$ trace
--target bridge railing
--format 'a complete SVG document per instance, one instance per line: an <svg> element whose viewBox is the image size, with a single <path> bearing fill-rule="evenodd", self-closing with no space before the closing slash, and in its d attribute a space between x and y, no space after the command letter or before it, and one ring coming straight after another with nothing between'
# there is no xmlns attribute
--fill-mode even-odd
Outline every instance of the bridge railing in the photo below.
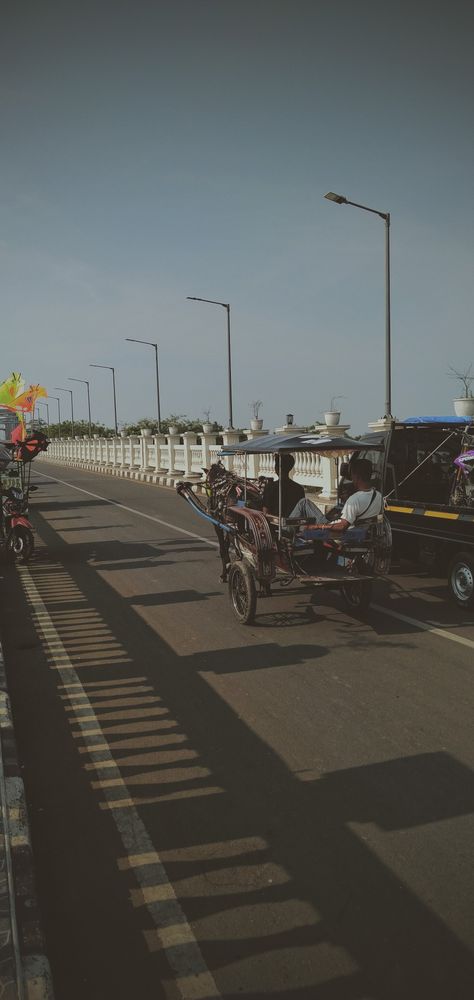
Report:
<svg viewBox="0 0 474 1000"><path fill-rule="evenodd" d="M146 434L107 438L93 437L52 439L44 459L64 464L98 469L122 475L141 473L152 479L166 477L172 479L202 476L202 470L217 461L221 447L214 434L187 432L183 434L154 435ZM337 469L335 460L310 452L296 454L293 478L307 488L318 487L322 489L322 497L330 499L335 496ZM247 473L249 477L274 476L274 459L271 454L249 455L247 462ZM226 467L240 473L244 471L243 458L228 456L223 460ZM239 443L239 433L235 431L224 431L222 437L224 444ZM247 432L246 438L255 437L255 433Z"/></svg>

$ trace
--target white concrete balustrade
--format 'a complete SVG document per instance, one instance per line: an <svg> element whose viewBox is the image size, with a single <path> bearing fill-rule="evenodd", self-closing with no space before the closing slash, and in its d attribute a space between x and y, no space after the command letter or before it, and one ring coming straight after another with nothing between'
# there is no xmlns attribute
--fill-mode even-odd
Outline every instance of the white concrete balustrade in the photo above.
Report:
<svg viewBox="0 0 474 1000"><path fill-rule="evenodd" d="M197 483L202 476L202 470L217 461L222 447L213 434L187 432L181 435L149 435L109 438L70 438L52 439L47 452L38 458L48 461L162 484L171 485L181 478L193 478ZM322 489L322 498L334 499L336 489L337 469L335 460L310 452L296 454L293 478L307 488L318 487ZM274 456L269 454L247 456L247 475L251 477L274 476ZM227 468L234 469L239 474L244 474L244 456L227 456L222 459ZM224 445L238 443L240 434L234 431L224 431L222 435ZM249 432L246 437L256 437Z"/></svg>

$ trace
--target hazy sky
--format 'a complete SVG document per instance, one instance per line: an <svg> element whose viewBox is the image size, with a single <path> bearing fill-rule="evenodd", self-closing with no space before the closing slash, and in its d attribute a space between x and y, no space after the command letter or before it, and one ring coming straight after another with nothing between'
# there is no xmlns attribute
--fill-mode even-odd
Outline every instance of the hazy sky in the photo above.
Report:
<svg viewBox="0 0 474 1000"><path fill-rule="evenodd" d="M342 394L343 418L359 433L384 410L384 222L376 216L323 200L328 189L392 215L393 412L398 416L451 412L455 386L446 375L450 364L462 369L473 362L473 4L467 0L408 0L74 0L9 0L2 8L0 120L2 142L0 202L0 288L2 319L2 378L15 368L31 381L74 388L77 416L86 416L85 387L67 382L67 377L90 378L94 418L113 424L111 373L88 368L90 362L116 365L119 421L155 414L153 350L124 342L126 336L159 342L162 411L200 416L206 407L222 423L227 418L226 311L185 300L188 294L231 302L235 424L248 426L251 401L261 399L265 427L277 427L290 410L303 425L318 419L333 395Z"/></svg>

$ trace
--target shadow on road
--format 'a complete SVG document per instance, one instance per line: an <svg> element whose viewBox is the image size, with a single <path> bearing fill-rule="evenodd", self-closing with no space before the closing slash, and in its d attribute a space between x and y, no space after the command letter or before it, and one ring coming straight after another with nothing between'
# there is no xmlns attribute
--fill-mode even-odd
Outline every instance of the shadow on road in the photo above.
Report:
<svg viewBox="0 0 474 1000"><path fill-rule="evenodd" d="M87 543L71 558L71 547L39 516L41 538L56 556L54 565L46 556L29 570L69 659L49 644L15 665L16 622L26 615L17 572L9 570L7 607L4 611L10 679L22 755L31 769L28 790L32 806L34 840L41 870L40 885L59 997L157 997L157 983L173 979L161 943L171 920L153 857L145 857L136 843L125 854L113 817L133 808L143 821L205 958L226 999L318 1000L466 998L472 994L474 958L450 930L379 855L376 832L419 830L419 852L432 824L474 813L473 773L442 749L330 773L294 772L222 697L206 676L288 666L327 655L327 647L311 644L257 644L178 656L87 562ZM65 681L57 666L71 663L84 688ZM187 965L187 942L173 944L173 961ZM130 599L135 603L167 601L167 593ZM183 591L172 600L196 600L195 591ZM21 641L35 634L29 619ZM397 625L390 621L387 632L397 635ZM285 704L281 705L281 721L287 723ZM132 560L142 554L127 546Z"/></svg>

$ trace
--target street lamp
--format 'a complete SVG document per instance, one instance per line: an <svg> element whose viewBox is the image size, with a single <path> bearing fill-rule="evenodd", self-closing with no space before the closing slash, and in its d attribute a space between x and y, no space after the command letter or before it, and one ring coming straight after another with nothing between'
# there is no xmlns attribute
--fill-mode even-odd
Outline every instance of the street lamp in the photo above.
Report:
<svg viewBox="0 0 474 1000"><path fill-rule="evenodd" d="M385 418L391 418L391 325L390 286L390 213L385 213L349 200L344 196L329 191L324 197L329 200L338 204L347 204L377 215L384 220L385 224L385 310L386 316L385 327Z"/></svg>
<svg viewBox="0 0 474 1000"><path fill-rule="evenodd" d="M66 392L70 393L71 399L71 423L72 425L71 436L74 437L74 421L73 398L73 392L71 389L62 387L52 387L57 390Z"/></svg>
<svg viewBox="0 0 474 1000"><path fill-rule="evenodd" d="M158 428L158 432L161 433L161 424L160 401L159 373L158 358L158 347L157 343L140 340L133 338L125 338L125 341L137 343L153 347L155 351L156 384L157 406Z"/></svg>
<svg viewBox="0 0 474 1000"><path fill-rule="evenodd" d="M90 364L90 367L103 368L111 371L112 373L113 388L114 406L115 430L116 437L118 435L118 427L117 416L116 397L115 374L115 369L113 366L109 366L97 364Z"/></svg>
<svg viewBox="0 0 474 1000"><path fill-rule="evenodd" d="M38 400L36 405L43 405L46 407L47 415L47 419L48 435L49 433L50 426L49 411L49 407L48 403L42 400Z"/></svg>
<svg viewBox="0 0 474 1000"><path fill-rule="evenodd" d="M90 395L90 391L89 386L90 384L88 380L79 379L77 378L69 377L67 379L86 384L87 388L88 410L89 433L89 437L92 438L92 428L91 418Z"/></svg>
<svg viewBox="0 0 474 1000"><path fill-rule="evenodd" d="M50 395L48 395L48 399L54 399L57 401L58 407L58 416L59 432L58 437L61 438L61 419L60 404L60 400L58 397L54 397Z"/></svg>
<svg viewBox="0 0 474 1000"><path fill-rule="evenodd" d="M218 305L226 309L227 313L227 343L228 365L228 387L229 429L233 429L232 398L232 384L231 361L231 349L230 326L230 304L214 300L210 300L203 298L187 296L188 300L203 302Z"/></svg>

